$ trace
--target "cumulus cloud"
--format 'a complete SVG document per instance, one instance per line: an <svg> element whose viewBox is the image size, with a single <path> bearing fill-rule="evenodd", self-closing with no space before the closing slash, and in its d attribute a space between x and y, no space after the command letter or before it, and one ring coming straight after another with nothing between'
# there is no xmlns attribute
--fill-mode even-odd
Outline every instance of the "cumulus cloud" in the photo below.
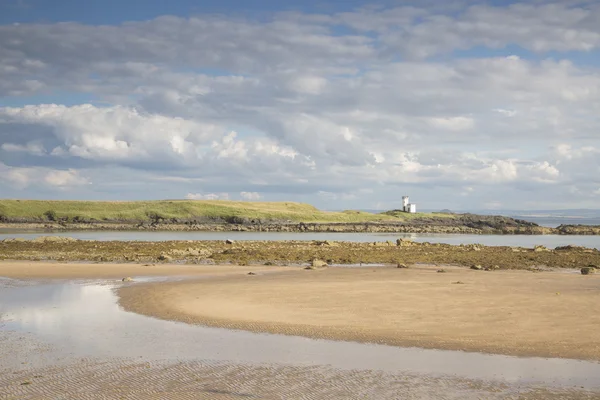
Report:
<svg viewBox="0 0 600 400"><path fill-rule="evenodd" d="M591 3L547 1L499 6L416 3L412 6L366 8L326 14L277 13L262 19L199 15L189 18L165 16L146 21L94 26L76 23L0 25L0 93L15 106L0 108L0 157L3 181L10 184L12 195L35 193L33 182L47 188L72 188L85 198L85 190L114 191L115 179L100 172L115 168L129 198L190 192L187 198L220 199L237 192L243 199L301 199L327 206L343 201L360 207L367 202L394 207L401 193L410 191L433 205L458 198L470 205L493 204L499 195L528 201L558 199L576 188L583 206L600 183L597 142L600 105L600 69L596 62L582 62L572 54L596 56L600 48L600 6ZM150 194L140 188L144 183L163 186ZM56 104L36 104L40 93ZM203 189L197 194L192 185Z"/></svg>
<svg viewBox="0 0 600 400"><path fill-rule="evenodd" d="M73 169L63 170L59 170L35 167L22 168L14 167L10 167L0 162L0 180L9 185L22 189L26 188L32 185L42 185L48 187L62 189L67 189L82 185L86 185L91 183L88 178L84 176L78 171Z"/></svg>
<svg viewBox="0 0 600 400"><path fill-rule="evenodd" d="M49 128L49 134L54 135L60 143L53 151L54 154L65 155L87 159L112 161L123 160L147 160L161 153L169 153L175 162L181 157L190 156L198 146L219 135L218 127L173 117L151 114L141 113L134 109L117 106L101 108L88 104L69 107L53 104L44 104L40 105L30 105L19 108L0 107L0 124L7 123L28 125L35 124ZM24 147L17 144L5 143L2 148L10 151L31 149L31 143Z"/></svg>
<svg viewBox="0 0 600 400"><path fill-rule="evenodd" d="M229 200L229 194L227 193L209 193L205 194L199 193L189 193L186 195L186 199L193 200Z"/></svg>
<svg viewBox="0 0 600 400"><path fill-rule="evenodd" d="M257 192L240 192L240 195L242 199L250 201L256 201L261 199L263 197Z"/></svg>

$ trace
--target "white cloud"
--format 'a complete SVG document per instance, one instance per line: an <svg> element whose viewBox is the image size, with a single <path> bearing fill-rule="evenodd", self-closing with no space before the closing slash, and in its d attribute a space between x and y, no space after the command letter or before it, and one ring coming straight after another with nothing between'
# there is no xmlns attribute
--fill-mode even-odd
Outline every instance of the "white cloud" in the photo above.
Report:
<svg viewBox="0 0 600 400"><path fill-rule="evenodd" d="M205 194L199 193L189 193L186 195L186 199L193 200L229 200L229 194L227 193L209 193Z"/></svg>
<svg viewBox="0 0 600 400"><path fill-rule="evenodd" d="M508 117L514 117L517 113L517 112L513 110L508 110L499 108L492 110Z"/></svg>
<svg viewBox="0 0 600 400"><path fill-rule="evenodd" d="M25 145L21 145L9 143L5 143L0 146L1 149L10 152L22 152L40 156L46 154L46 150L41 143L29 142Z"/></svg>
<svg viewBox="0 0 600 400"><path fill-rule="evenodd" d="M51 188L58 189L67 189L91 183L87 177L81 175L79 171L73 169L65 170L58 170L46 168L34 167L10 167L0 162L0 181L3 181L20 189L24 189L33 185L40 185Z"/></svg>
<svg viewBox="0 0 600 400"><path fill-rule="evenodd" d="M134 109L116 106L101 108L88 104L69 107L53 104L43 104L15 108L5 107L0 109L0 118L6 123L35 124L48 127L50 131L61 143L61 147L53 152L67 154L77 157L94 160L131 160L150 159L159 154L167 154L176 161L181 157L192 156L196 147L219 135L220 131L218 127L173 117L141 113ZM21 149L18 145L7 144L10 150Z"/></svg>
<svg viewBox="0 0 600 400"><path fill-rule="evenodd" d="M43 178L43 180L46 184L57 187L64 187L84 185L90 183L88 179L84 177L80 176L79 172L71 169L65 171L57 171L57 170L48 172Z"/></svg>
<svg viewBox="0 0 600 400"><path fill-rule="evenodd" d="M240 195L242 199L250 201L257 201L261 199L263 197L257 192L240 192Z"/></svg>
<svg viewBox="0 0 600 400"><path fill-rule="evenodd" d="M474 119L467 117L459 116L457 117L445 117L447 118L438 117L430 118L429 123L437 128L443 129L456 132L472 129L474 126Z"/></svg>
<svg viewBox="0 0 600 400"><path fill-rule="evenodd" d="M187 195L191 198L222 198L228 193L259 193L263 197L334 203L341 200L358 206L377 197L377 203L394 205L398 190L409 189L434 203L460 197L465 203L482 205L494 200L486 196L510 196L515 202L554 199L574 188L588 198L600 185L600 152L596 145L600 119L600 66L594 61L600 48L600 6L548 1L504 6L419 3L416 7L373 7L331 14L277 13L261 20L197 15L191 18L165 17L113 26L94 26L77 23L0 25L0 92L12 105L36 100L32 93L56 98L56 104L69 100L60 93L86 95L94 105L35 104L0 108L0 159L5 164L2 180L15 188L10 194L35 193L35 185L77 188L89 180L109 198L115 180L101 173L105 169L119 169L120 192L131 198L186 193L196 184L204 191ZM143 190L143 185L161 185L158 191ZM71 171L85 171L84 178L69 175Z"/></svg>

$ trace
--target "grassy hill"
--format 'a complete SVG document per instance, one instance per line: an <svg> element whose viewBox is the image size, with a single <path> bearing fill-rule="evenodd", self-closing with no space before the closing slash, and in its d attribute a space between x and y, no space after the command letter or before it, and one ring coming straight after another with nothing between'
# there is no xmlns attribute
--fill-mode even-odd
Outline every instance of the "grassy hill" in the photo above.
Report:
<svg viewBox="0 0 600 400"><path fill-rule="evenodd" d="M254 202L207 200L171 200L149 201L56 201L34 200L0 200L0 219L17 220L51 220L88 221L92 220L103 221L150 221L157 218L185 220L197 218L229 219L233 218L304 222L354 222L401 221L423 217L444 217L453 218L450 214L426 213L409 214L400 212L390 212L378 214L357 211L328 212L319 210L308 204L292 202Z"/></svg>

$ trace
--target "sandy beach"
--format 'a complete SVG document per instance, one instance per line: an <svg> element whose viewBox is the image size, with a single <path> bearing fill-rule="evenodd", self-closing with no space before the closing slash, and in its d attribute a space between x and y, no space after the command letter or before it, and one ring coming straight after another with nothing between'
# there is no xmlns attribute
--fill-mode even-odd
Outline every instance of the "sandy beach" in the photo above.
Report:
<svg viewBox="0 0 600 400"><path fill-rule="evenodd" d="M320 338L382 343L394 345L484 352L522 356L558 357L600 360L600 340L596 337L600 319L595 306L600 298L600 276L583 276L575 272L481 271L448 267L445 273L437 273L437 266L405 269L385 268L333 268L317 271L291 271L280 274L249 276L226 276L208 280L141 285L120 289L121 304L128 310L157 317L214 326Z"/></svg>
<svg viewBox="0 0 600 400"><path fill-rule="evenodd" d="M166 264L142 264L120 263L89 263L85 262L77 263L45 262L11 261L0 261L0 277L23 279L64 279L95 278L104 279L121 278L133 276L184 276L189 277L220 276L232 274L244 275L251 271L270 272L290 270L290 268L266 266L250 267L231 265L188 265Z"/></svg>
<svg viewBox="0 0 600 400"><path fill-rule="evenodd" d="M509 271L478 271L457 267L444 267L445 273L437 273L439 267L422 266L405 269L389 268L328 268L321 270L305 270L295 267L199 265L161 265L18 262L5 261L0 263L0 277L32 279L117 278L129 276L188 276L184 281L149 283L123 287L119 291L120 303L126 310L160 318L237 329L340 340L381 343L402 346L473 351L523 356L557 357L600 360L600 342L596 334L600 318L594 307L600 298L600 275L581 276L577 271L564 270L549 272Z"/></svg>
<svg viewBox="0 0 600 400"><path fill-rule="evenodd" d="M436 272L441 267L427 266L363 268L332 268L305 270L299 267L165 264L155 265L0 261L0 276L26 280L31 283L3 281L6 329L0 331L0 391L10 398L56 398L58 392L81 399L120 398L238 398L242 397L283 398L365 398L532 399L600 399L592 371L596 364L569 360L522 358L497 359L492 355L459 352L451 353L401 348L405 346L524 356L530 355L600 360L600 351L596 334L600 321L594 309L600 294L600 275L583 276L572 269L549 272L511 271L477 271L456 267L444 267L445 273ZM185 279L146 282L141 276L181 277ZM374 342L401 347L369 346L341 341ZM121 277L134 276L133 284L120 284ZM251 332L281 333L286 336L255 335ZM196 324L240 330L215 330ZM339 341L310 341L301 336ZM174 325L170 320L192 323ZM437 367L445 371L442 375L434 373ZM481 377L476 366L486 371ZM408 371L397 364L406 363Z"/></svg>

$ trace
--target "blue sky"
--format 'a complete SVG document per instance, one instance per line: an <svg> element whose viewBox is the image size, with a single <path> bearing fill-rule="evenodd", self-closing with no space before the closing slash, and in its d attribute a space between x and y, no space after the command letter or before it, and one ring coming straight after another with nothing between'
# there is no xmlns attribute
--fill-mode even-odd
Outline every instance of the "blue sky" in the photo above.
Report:
<svg viewBox="0 0 600 400"><path fill-rule="evenodd" d="M306 201L327 209L353 208L374 209L394 208L405 193L423 208L484 209L597 208L600 200L600 5L587 1L418 1L328 1L101 1L4 0L0 2L0 162L0 197L25 198L129 199L174 198Z"/></svg>
<svg viewBox="0 0 600 400"><path fill-rule="evenodd" d="M289 0L284 2L276 0L210 0L206 1L186 0L169 1L159 0L91 0L87 1L69 0L2 0L1 5L0 23L7 24L16 22L25 23L45 23L75 21L87 24L103 24L114 25L129 21L140 21L155 18L162 15L172 15L186 17L198 14L214 13L228 15L244 15L255 13L259 15L267 15L274 12L295 11L306 13L329 13L349 11L365 7L381 7L397 5L411 5L416 6L420 4L447 5L448 2L439 0L427 1L407 1L383 0L375 2L366 2L362 0ZM483 2L470 2L502 6L513 4L516 1L495 0Z"/></svg>
<svg viewBox="0 0 600 400"><path fill-rule="evenodd" d="M88 1L68 0L51 1L47 0L3 0L3 12L0 18L0 23L27 22L52 22L75 21L90 24L118 24L129 21L140 21L154 18L163 15L172 15L184 17L197 14L214 13L232 15L241 15L249 13L255 13L262 14L276 11L331 12L351 10L357 7L364 6L365 2L356 0L311 1L293 0L283 2L275 0L250 1L238 0L201 1L189 0L166 1L162 0L92 0Z"/></svg>

